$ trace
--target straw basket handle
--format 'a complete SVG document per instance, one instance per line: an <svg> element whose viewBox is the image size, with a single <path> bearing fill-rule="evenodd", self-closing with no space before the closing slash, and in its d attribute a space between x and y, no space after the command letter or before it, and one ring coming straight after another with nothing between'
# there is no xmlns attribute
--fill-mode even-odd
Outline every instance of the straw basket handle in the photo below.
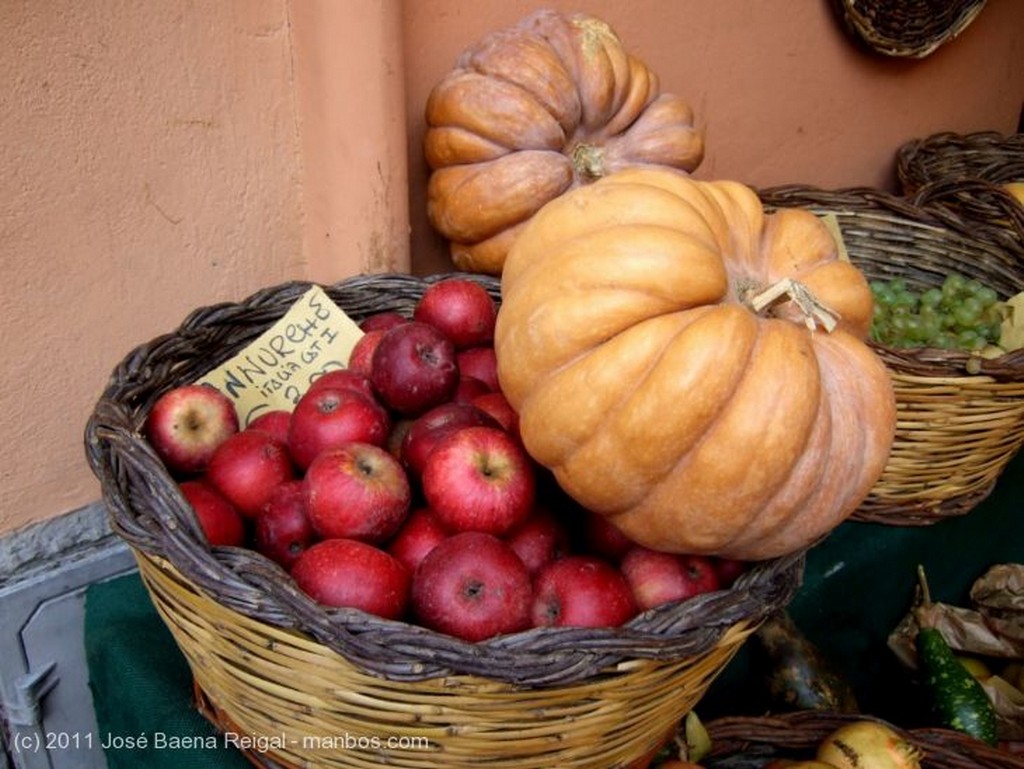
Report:
<svg viewBox="0 0 1024 769"><path fill-rule="evenodd" d="M979 178L945 178L926 183L912 195L911 202L926 209L955 206L985 226L998 241L1006 240L1006 247L1024 259L1024 206L1012 195L998 184Z"/></svg>

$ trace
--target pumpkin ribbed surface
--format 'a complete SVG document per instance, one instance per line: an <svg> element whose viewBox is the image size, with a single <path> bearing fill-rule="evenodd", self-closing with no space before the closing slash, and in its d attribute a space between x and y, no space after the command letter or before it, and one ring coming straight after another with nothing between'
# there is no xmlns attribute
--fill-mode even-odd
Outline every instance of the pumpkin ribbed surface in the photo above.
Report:
<svg viewBox="0 0 1024 769"><path fill-rule="evenodd" d="M433 227L449 240L453 262L461 270L499 275L508 249L525 222L544 204L571 189L626 167L655 163L692 172L703 158L703 135L695 129L692 108L677 96L660 93L658 77L642 62L627 52L613 30L603 21L583 13L565 14L543 9L516 25L489 35L461 54L452 70L434 87L427 100L424 151L431 173L428 184L427 215Z"/></svg>
<svg viewBox="0 0 1024 769"><path fill-rule="evenodd" d="M565 194L544 207L518 237L505 263L495 346L502 389L519 413L523 442L532 456L553 471L561 486L585 507L607 516L635 541L658 549L752 559L773 557L808 546L852 513L882 473L894 437L895 403L889 373L865 342L873 305L867 281L853 265L840 259L828 228L809 212L790 208L766 215L754 191L737 182L701 182L667 169L625 170ZM787 281L801 291L765 301L766 291Z"/></svg>

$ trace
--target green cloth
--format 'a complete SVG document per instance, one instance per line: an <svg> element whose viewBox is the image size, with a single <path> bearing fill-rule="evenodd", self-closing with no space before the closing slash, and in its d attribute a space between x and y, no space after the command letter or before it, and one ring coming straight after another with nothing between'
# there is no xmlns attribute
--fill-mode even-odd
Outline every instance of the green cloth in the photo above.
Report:
<svg viewBox="0 0 1024 769"><path fill-rule="evenodd" d="M900 667L886 645L886 637L905 614L912 600L918 563L925 566L934 600L965 605L970 584L995 562L1024 562L1024 454L1011 461L992 495L967 515L923 527L897 527L851 522L842 525L809 553L804 584L788 610L800 628L850 678L862 710L908 727L924 717L919 707L921 700L909 673ZM90 586L86 602L85 643L100 736L148 736L149 747L105 751L110 769L173 769L250 767L237 751L219 742L213 749L202 743L216 733L193 707L191 675L181 653L153 607L137 574ZM757 715L767 707L748 643L727 666L696 709L705 720L720 715ZM154 746L159 736L185 738L195 743L191 749Z"/></svg>
<svg viewBox="0 0 1024 769"><path fill-rule="evenodd" d="M86 595L84 632L86 656L100 740L103 745L109 769L208 769L212 767L251 769L251 765L234 747L225 746L212 725L193 707L191 674L185 659L155 609L137 573L89 586Z"/></svg>

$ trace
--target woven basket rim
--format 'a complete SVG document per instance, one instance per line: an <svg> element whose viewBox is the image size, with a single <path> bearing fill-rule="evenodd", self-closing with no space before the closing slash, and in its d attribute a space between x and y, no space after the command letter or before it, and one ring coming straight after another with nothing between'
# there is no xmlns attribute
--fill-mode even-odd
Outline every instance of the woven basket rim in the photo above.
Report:
<svg viewBox="0 0 1024 769"><path fill-rule="evenodd" d="M726 716L709 721L706 726L712 741L712 757L723 757L758 749L770 749L775 755L780 751L809 751L834 730L846 724L858 721L871 721L887 725L907 741L922 750L922 766L933 769L1024 769L1024 757L986 744L961 732L936 727L904 728L870 714L821 711L795 711L764 716Z"/></svg>
<svg viewBox="0 0 1024 769"><path fill-rule="evenodd" d="M884 228L892 230L894 238L911 242L915 239L947 245L944 257L950 270L974 274L985 282L997 280L1012 286L1018 291L1024 290L1024 264L1009 250L978 235L975 224L943 205L927 205L871 187L824 188L813 185L789 184L758 189L758 194L767 210L783 207L803 207L820 215L834 214L842 230L845 224L880 232ZM1021 381L1024 377L1024 350L1015 350L993 358L986 358L971 352L930 348L896 348L871 341L870 346L893 371L910 375L955 378L989 377L994 381ZM969 251L973 258L969 264L954 257L962 251ZM867 265L854 254L850 259L867 273ZM894 265L890 274L894 277L904 274ZM909 269L914 266L908 262L903 266Z"/></svg>
<svg viewBox="0 0 1024 769"><path fill-rule="evenodd" d="M926 57L961 34L975 19L985 6L987 0L946 0L936 3L923 0L895 3L891 0L833 0L833 5L847 33L870 51L887 56L918 59Z"/></svg>
<svg viewBox="0 0 1024 769"><path fill-rule="evenodd" d="M410 304L427 285L457 273L420 277L401 274L361 275L330 285L295 280L265 288L238 302L225 302L196 309L174 330L136 347L115 368L85 427L86 458L100 483L113 530L131 546L147 555L165 559L201 591L238 612L274 625L301 631L368 672L394 680L420 680L455 674L468 674L525 686L552 686L583 680L628 659L682 659L711 649L728 629L742 620L757 624L792 598L802 581L805 551L755 564L729 588L649 610L619 628L538 628L473 644L402 621L380 619L357 610L324 608L302 593L281 567L246 547L208 547L192 510L140 430L149 407L161 391L192 380L229 357L280 316L309 288L318 284L356 320L371 312ZM499 298L500 283L489 276L468 275ZM205 354L214 349L220 360Z"/></svg>

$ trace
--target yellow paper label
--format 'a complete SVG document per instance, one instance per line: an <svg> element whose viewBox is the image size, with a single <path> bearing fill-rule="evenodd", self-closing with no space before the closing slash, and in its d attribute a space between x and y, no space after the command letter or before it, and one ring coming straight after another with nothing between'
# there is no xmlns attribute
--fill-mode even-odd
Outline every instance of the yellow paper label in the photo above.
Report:
<svg viewBox="0 0 1024 769"><path fill-rule="evenodd" d="M999 346L1008 352L1024 347L1024 291L1010 298L1005 304L1005 314L1002 322Z"/></svg>
<svg viewBox="0 0 1024 769"><path fill-rule="evenodd" d="M313 381L327 371L346 368L353 347L363 334L357 323L344 313L319 286L314 286L295 302L285 315L260 336L228 361L199 379L200 383L210 384L228 395L234 401L241 425L245 426L262 413L279 409L291 410Z"/></svg>
<svg viewBox="0 0 1024 769"><path fill-rule="evenodd" d="M850 262L849 256L838 220L837 216L831 212L825 214L819 215L819 219L826 225L832 235L837 247L839 260Z"/></svg>

